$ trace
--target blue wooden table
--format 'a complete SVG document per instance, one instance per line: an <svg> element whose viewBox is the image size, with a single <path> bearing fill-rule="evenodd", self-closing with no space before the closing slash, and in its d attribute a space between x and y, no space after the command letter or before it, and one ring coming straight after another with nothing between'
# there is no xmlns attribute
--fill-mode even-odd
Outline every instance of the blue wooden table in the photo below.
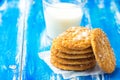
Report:
<svg viewBox="0 0 120 80"><path fill-rule="evenodd" d="M50 44L46 37L45 36L45 24L42 7L42 0L0 0L0 80L63 80L63 77L59 75L54 74L52 70L49 67L39 56L39 52L45 51L50 49ZM114 50L115 55L116 59L116 67L115 71L111 74L106 74L95 77L88 76L84 77L78 77L73 79L76 80L120 80L120 0L88 0L85 6L85 12L82 19L82 23L80 25L84 26L88 25L92 27L93 28L98 27L103 29L106 33Z"/></svg>

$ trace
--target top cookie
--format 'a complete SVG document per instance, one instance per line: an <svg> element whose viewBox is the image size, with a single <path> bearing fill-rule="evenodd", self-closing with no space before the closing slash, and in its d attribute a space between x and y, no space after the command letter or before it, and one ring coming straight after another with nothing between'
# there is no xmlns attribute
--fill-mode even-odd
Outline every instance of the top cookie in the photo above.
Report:
<svg viewBox="0 0 120 80"><path fill-rule="evenodd" d="M87 48L91 46L90 37L90 30L88 28L82 27L71 27L68 29L56 38L58 40L56 40L60 45L61 43L61 46L69 49L80 50L86 49Z"/></svg>
<svg viewBox="0 0 120 80"><path fill-rule="evenodd" d="M104 32L100 29L96 28L97 29L93 29L91 33L91 43L95 57L98 64L102 69L104 71L107 73L112 73L114 71L115 67L116 64L114 55L113 51L111 47L108 39Z"/></svg>

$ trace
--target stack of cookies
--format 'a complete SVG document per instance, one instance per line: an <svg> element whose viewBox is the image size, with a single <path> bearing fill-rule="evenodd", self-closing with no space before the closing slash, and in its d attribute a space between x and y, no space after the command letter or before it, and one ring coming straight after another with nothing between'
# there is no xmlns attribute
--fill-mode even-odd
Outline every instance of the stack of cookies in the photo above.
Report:
<svg viewBox="0 0 120 80"><path fill-rule="evenodd" d="M88 28L78 27L72 27L68 29L63 33L53 40L52 46L51 49L51 63L56 67L60 69L67 70L78 70L80 71L89 69L94 67L96 63L95 57L93 53L93 51L91 45L90 34L90 30Z"/></svg>
<svg viewBox="0 0 120 80"><path fill-rule="evenodd" d="M106 35L102 30L98 28L91 30L87 28L83 27L71 27L54 39L52 44L51 51L51 59L50 59L52 64L56 67L60 69L66 70L70 70L79 71L85 70L93 68L96 64L96 62L103 71L107 73L112 73L115 69L115 65L116 65L114 53L112 49L108 39Z"/></svg>

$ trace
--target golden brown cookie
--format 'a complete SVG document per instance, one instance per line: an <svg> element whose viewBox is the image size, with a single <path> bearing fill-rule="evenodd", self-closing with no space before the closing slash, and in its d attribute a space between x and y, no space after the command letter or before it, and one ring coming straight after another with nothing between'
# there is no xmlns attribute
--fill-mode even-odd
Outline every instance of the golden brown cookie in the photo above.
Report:
<svg viewBox="0 0 120 80"><path fill-rule="evenodd" d="M51 49L55 49L61 52L68 54L84 54L93 52L91 47L85 48L87 49L80 50L70 49L63 47L61 47L60 43L57 43L57 41L53 41Z"/></svg>
<svg viewBox="0 0 120 80"><path fill-rule="evenodd" d="M67 65L59 63L51 59L51 64L60 69L64 70L68 70L81 71L93 68L96 64L96 62L93 62L89 64L85 64L75 65Z"/></svg>
<svg viewBox="0 0 120 80"><path fill-rule="evenodd" d="M51 54L51 59L53 59L53 60L62 64L68 64L72 65L83 64L88 64L95 61L95 58L94 57L86 58L81 59L83 58L79 59L69 59L61 58L53 54Z"/></svg>
<svg viewBox="0 0 120 80"><path fill-rule="evenodd" d="M90 29L83 27L71 27L68 29L60 35L55 39L53 40L55 41L61 45L61 47L64 47L69 49L82 50L87 48L91 46L90 37Z"/></svg>
<svg viewBox="0 0 120 80"><path fill-rule="evenodd" d="M95 29L93 29L91 35L91 42L93 50L96 60L98 64L102 69L104 71L107 73L112 73L115 69L116 61L115 60L114 53L112 49L108 39L106 35L101 29L97 28Z"/></svg>
<svg viewBox="0 0 120 80"><path fill-rule="evenodd" d="M85 58L94 57L94 56L93 52L82 54L69 54L62 52L59 51L54 49L53 47L51 50L51 53L61 58L72 59L76 59Z"/></svg>

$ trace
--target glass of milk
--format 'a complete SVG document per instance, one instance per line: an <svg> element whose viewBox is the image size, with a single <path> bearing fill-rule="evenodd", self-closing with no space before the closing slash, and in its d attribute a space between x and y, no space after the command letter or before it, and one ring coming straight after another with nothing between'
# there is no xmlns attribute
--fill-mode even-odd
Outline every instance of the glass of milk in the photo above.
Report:
<svg viewBox="0 0 120 80"><path fill-rule="evenodd" d="M83 12L83 10L82 10L85 3L85 0L43 0L43 3L44 17L46 25L47 36L51 39L53 39L59 35L59 34L63 32L70 27L77 26L79 26L82 18Z"/></svg>

